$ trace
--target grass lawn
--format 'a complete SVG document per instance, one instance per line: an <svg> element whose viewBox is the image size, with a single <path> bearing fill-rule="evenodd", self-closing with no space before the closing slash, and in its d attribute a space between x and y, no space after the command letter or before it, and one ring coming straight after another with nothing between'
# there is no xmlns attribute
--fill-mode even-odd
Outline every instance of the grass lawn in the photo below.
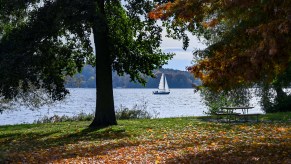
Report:
<svg viewBox="0 0 291 164"><path fill-rule="evenodd" d="M136 120L123 120L117 121L119 125L97 130L93 130L86 128L91 122L69 122L42 124L31 124L8 126L0 126L0 163L110 163L291 163L291 112L287 113L273 114L262 116L264 122L256 123L245 123L233 124L212 122L206 121L201 117L168 118L162 119Z"/></svg>

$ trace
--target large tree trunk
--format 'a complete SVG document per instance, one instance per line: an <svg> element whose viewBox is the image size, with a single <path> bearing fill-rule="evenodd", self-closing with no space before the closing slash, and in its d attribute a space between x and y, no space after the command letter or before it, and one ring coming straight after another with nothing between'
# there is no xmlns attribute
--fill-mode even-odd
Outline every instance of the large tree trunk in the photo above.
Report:
<svg viewBox="0 0 291 164"><path fill-rule="evenodd" d="M96 17L99 20L94 20L93 27L94 40L95 44L96 54L96 106L95 117L93 121L89 126L95 128L98 127L104 127L117 124L114 108L113 90L112 85L112 65L111 67L112 62L109 49L108 42L108 27L106 21L106 17L104 9L104 0L97 0L98 10L94 11L99 11L96 13Z"/></svg>

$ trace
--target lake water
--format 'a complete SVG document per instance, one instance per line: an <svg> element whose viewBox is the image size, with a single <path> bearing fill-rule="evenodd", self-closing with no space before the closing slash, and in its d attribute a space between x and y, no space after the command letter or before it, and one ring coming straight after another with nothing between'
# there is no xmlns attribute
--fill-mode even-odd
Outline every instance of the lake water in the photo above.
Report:
<svg viewBox="0 0 291 164"><path fill-rule="evenodd" d="M121 105L126 107L131 108L135 105L141 105L146 104L147 107L146 110L153 114L158 113L160 114L156 115L160 118L170 117L189 116L202 116L204 115L203 111L207 111L206 106L202 104L201 99L199 93L194 93L192 89L171 89L171 93L168 95L153 95L152 91L156 89L114 89L114 96L115 106L117 110ZM15 124L27 123L31 123L36 120L45 116L61 115L73 116L78 114L82 112L87 113L93 113L95 109L96 100L95 89L73 88L75 89L69 89L71 94L67 98L65 101L57 103L52 106L45 106L37 110L33 111L26 108L16 111L5 112L2 114L0 114L0 125ZM250 104L255 107L249 112L256 112L254 113L262 112L258 104L256 99L253 99Z"/></svg>

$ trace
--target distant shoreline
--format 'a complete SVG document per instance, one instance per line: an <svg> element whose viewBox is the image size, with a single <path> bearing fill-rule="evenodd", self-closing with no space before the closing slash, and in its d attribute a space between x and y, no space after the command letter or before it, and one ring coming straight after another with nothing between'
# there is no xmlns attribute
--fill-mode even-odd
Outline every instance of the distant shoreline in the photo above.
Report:
<svg viewBox="0 0 291 164"><path fill-rule="evenodd" d="M192 74L186 71L182 71L169 69L160 69L158 70L154 70L155 78L147 77L149 76L145 77L144 78L146 82L145 87L141 84L131 81L131 79L129 75L125 74L124 76L120 76L115 72L113 72L112 77L112 84L113 88L158 88L159 83L161 74L164 73L167 79L168 84L170 89L173 88L192 88L192 84L199 85L202 83L199 79L195 79ZM87 65L83 69L81 73L77 74L72 77L67 77L65 83L66 81L65 86L69 88L96 88L96 77L95 68L91 66Z"/></svg>
<svg viewBox="0 0 291 164"><path fill-rule="evenodd" d="M131 88L127 88L123 87L125 88L121 87L113 87L113 89L158 89L156 88L151 88L143 87L145 88L141 87ZM82 89L97 89L94 87L65 87L68 89L79 89L77 88ZM187 88L183 87L185 88L170 88L170 90L173 89L195 89L193 88Z"/></svg>

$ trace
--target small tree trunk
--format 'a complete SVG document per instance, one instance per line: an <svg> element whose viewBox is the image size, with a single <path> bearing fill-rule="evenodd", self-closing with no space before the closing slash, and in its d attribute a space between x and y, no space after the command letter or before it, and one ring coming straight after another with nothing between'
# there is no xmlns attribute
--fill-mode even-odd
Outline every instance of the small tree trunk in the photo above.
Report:
<svg viewBox="0 0 291 164"><path fill-rule="evenodd" d="M277 86L274 86L274 88L276 92L277 96L276 94L276 99L281 100L285 98L286 96L287 98L287 95L283 90L281 85Z"/></svg>
<svg viewBox="0 0 291 164"><path fill-rule="evenodd" d="M93 121L89 126L95 128L98 127L104 127L117 124L114 108L113 90L112 85L112 73L111 58L108 43L108 27L106 21L106 17L104 9L104 1L100 0L97 2L98 8L99 13L95 13L98 20L94 20L93 27L94 40L95 44L96 54L96 106L95 117Z"/></svg>

